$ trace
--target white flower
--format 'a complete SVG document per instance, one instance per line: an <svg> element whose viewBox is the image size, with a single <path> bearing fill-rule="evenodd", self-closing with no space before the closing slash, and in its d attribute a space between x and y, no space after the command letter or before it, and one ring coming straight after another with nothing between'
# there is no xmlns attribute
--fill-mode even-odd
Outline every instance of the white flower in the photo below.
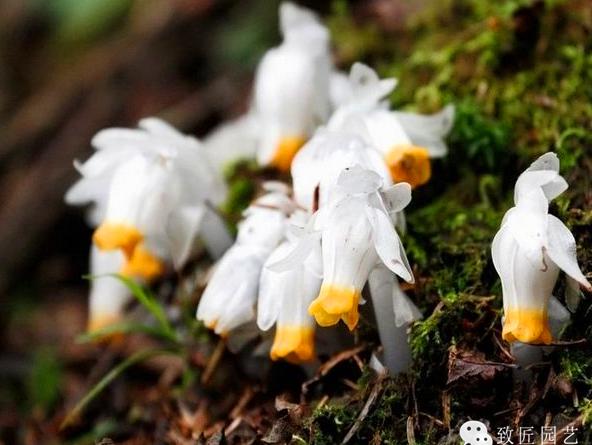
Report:
<svg viewBox="0 0 592 445"><path fill-rule="evenodd" d="M307 246L317 236L321 236L323 268L323 280L319 295L309 306L309 312L321 326L331 326L343 320L351 330L358 324L358 307L362 289L368 278L370 272L379 260L389 269L410 283L414 280L402 245L393 225L393 216L405 207L411 199L410 186L403 182L382 191L383 179L372 171L356 166L345 168L339 176L329 202L319 209L313 219L313 229L308 236L303 237L303 245ZM276 270L285 270L293 259L306 257L306 249L299 246L285 259L271 266Z"/></svg>
<svg viewBox="0 0 592 445"><path fill-rule="evenodd" d="M255 319L255 305L258 293L261 270L265 261L284 237L288 215L294 210L292 202L283 192L275 191L258 199L246 210L244 219L239 225L237 240L233 246L226 252L217 265L201 298L197 311L197 319L203 321L206 326L221 335L227 335L231 330Z"/></svg>
<svg viewBox="0 0 592 445"><path fill-rule="evenodd" d="M121 321L123 316L125 306L131 299L131 294L128 288L117 278L110 276L106 276L117 272L122 266L124 262L124 256L120 251L104 252L94 246L91 248L90 261L90 268L92 277L89 301L89 312L88 331L92 332Z"/></svg>
<svg viewBox="0 0 592 445"><path fill-rule="evenodd" d="M452 126L455 111L450 105L437 114L426 116L413 113L392 111L388 109L388 104L385 100L386 96L391 93L397 83L395 79L379 79L375 71L363 64L357 63L352 66L349 79L349 94L344 86L343 77L333 75L334 95L341 96L341 103L329 121L328 126L332 130L356 129L357 133L382 154L395 182L409 182L413 188L428 181L431 175L430 158L441 157L446 154L447 148L443 140Z"/></svg>
<svg viewBox="0 0 592 445"><path fill-rule="evenodd" d="M261 165L270 165L288 172L293 157L319 124L325 121L329 112L329 81L330 59L328 31L312 12L291 3L283 3L280 8L280 19L282 32L284 39L281 45L268 51L259 64L256 75L254 89L253 113L259 129L258 160Z"/></svg>
<svg viewBox="0 0 592 445"><path fill-rule="evenodd" d="M407 371L411 363L411 354L409 346L407 330L412 322L421 319L421 313L402 290L399 285L397 278L383 265L379 265L372 270L368 279L368 286L372 301L380 339L383 346L383 355L386 366L393 375Z"/></svg>
<svg viewBox="0 0 592 445"><path fill-rule="evenodd" d="M315 358L314 320L308 313L308 306L319 293L322 279L322 270L320 242L313 243L307 251L307 258L302 261L298 260L294 261L289 269L279 272L267 267L283 258L294 249L303 233L303 229L298 230L297 226L292 226L292 232L288 232L286 241L279 245L269 257L265 263L261 277L259 293L257 323L260 329L266 331L276 324L275 337L270 353L271 358L275 360L283 358L293 362L305 362ZM302 224L306 222L307 216L305 212L299 211L293 215L289 222L293 224Z"/></svg>
<svg viewBox="0 0 592 445"><path fill-rule="evenodd" d="M321 129L315 135L300 151L293 161L291 170L293 183L294 196L297 203L310 211L314 211L328 202L339 177L343 170L356 165L372 171L382 178L381 186L390 186L393 182L380 154L362 139L354 134L341 131L337 132Z"/></svg>
<svg viewBox="0 0 592 445"><path fill-rule="evenodd" d="M512 342L517 341L534 344L540 343L547 344L552 343L552 335L548 321L548 304L560 269L568 274L570 283L574 281L588 289L592 288L577 264L575 239L566 226L556 217L548 214L548 202L560 194L569 186L559 174L559 161L555 153L547 153L535 161L517 180L514 194L515 206L507 212L501 226L492 243L492 256L495 267L501 278L504 304L504 316L503 339Z"/></svg>
<svg viewBox="0 0 592 445"><path fill-rule="evenodd" d="M229 245L230 239L221 221L209 206L220 204L226 193L224 184L218 173L211 167L202 152L202 148L196 139L183 135L162 121L154 118L140 120L139 129L109 129L101 131L91 141L97 151L87 162L76 165L83 177L67 192L66 201L71 204L95 203L91 219L98 226L93 237L94 242L101 250L121 250L126 258L119 272L130 277L140 277L149 280L161 274L169 257L178 267L187 259L198 232L206 229L211 236L204 240L211 253L218 256Z"/></svg>

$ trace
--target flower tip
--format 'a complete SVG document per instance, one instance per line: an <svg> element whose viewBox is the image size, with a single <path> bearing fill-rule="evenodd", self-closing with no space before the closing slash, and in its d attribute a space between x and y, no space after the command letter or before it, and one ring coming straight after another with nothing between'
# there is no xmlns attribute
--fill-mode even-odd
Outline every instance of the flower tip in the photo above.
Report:
<svg viewBox="0 0 592 445"><path fill-rule="evenodd" d="M553 337L549 327L547 314L544 311L535 309L510 309L505 312L505 318L502 333L502 338L509 342L515 342L517 341L528 344L543 344L547 345L553 342Z"/></svg>
<svg viewBox="0 0 592 445"><path fill-rule="evenodd" d="M123 276L130 277L140 277L149 281L153 280L164 274L165 266L164 262L152 254L147 248L140 244L133 251L131 255L121 268L120 272Z"/></svg>
<svg viewBox="0 0 592 445"><path fill-rule="evenodd" d="M293 363L299 363L308 362L314 360L315 356L314 327L306 326L278 326L276 330L274 341L270 353L270 359L275 360L284 359Z"/></svg>
<svg viewBox="0 0 592 445"><path fill-rule="evenodd" d="M431 164L428 151L426 148L410 145L395 146L387 153L385 159L392 177L395 182L405 182L409 184L412 189L424 184L428 182L431 176Z"/></svg>
<svg viewBox="0 0 592 445"><path fill-rule="evenodd" d="M278 144L271 160L270 165L285 173L289 172L291 167L292 161L301 147L303 146L306 141L305 137L297 136L282 137Z"/></svg>

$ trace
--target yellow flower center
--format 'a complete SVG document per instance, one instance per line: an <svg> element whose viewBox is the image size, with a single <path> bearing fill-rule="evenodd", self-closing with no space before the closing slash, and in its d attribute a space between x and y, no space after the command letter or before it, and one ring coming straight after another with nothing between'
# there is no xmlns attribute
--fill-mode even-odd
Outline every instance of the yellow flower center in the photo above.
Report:
<svg viewBox="0 0 592 445"><path fill-rule="evenodd" d="M143 244L139 244L133 251L131 256L121 268L120 272L123 276L130 277L141 277L149 281L154 279L163 274L165 268L163 262L149 251Z"/></svg>
<svg viewBox="0 0 592 445"><path fill-rule="evenodd" d="M308 309L309 314L312 315L320 326L331 326L337 324L341 318L351 331L357 325L359 318L358 307L360 296L360 291L353 287L348 287L330 284L323 284L318 297L311 303Z"/></svg>
<svg viewBox="0 0 592 445"><path fill-rule="evenodd" d="M552 341L552 335L548 323L548 319L546 311L534 309L511 308L504 313L505 317L502 335L503 339L509 342L519 341L524 343L535 344L550 344Z"/></svg>
<svg viewBox="0 0 592 445"><path fill-rule="evenodd" d="M281 138L276 148L276 150L270 163L270 165L283 172L289 172L290 170L291 164L294 157L298 151L306 141L304 137L298 136L290 136Z"/></svg>
<svg viewBox="0 0 592 445"><path fill-rule="evenodd" d="M93 235L93 242L100 250L112 250L121 249L128 258L131 257L137 244L143 240L143 236L141 232L133 226L122 223L118 223L106 221L97 228Z"/></svg>
<svg viewBox="0 0 592 445"><path fill-rule="evenodd" d="M293 363L299 363L313 360L315 356L314 328L307 326L291 326L277 326L273 345L270 352L270 356L272 360L277 360L281 358L285 359Z"/></svg>
<svg viewBox="0 0 592 445"><path fill-rule="evenodd" d="M399 145L394 147L386 154L385 158L391 174L392 179L396 182L407 182L414 188L427 182L431 176L431 167L428 150L422 147L410 145Z"/></svg>

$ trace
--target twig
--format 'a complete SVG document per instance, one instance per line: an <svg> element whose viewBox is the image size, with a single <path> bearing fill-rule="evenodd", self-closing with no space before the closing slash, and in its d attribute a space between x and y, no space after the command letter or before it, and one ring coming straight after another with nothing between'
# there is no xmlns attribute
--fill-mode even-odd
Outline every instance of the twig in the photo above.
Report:
<svg viewBox="0 0 592 445"><path fill-rule="evenodd" d="M354 423L350 429L341 443L344 445L349 442L361 425L363 421L369 413L370 409L378 397L378 396L382 390L383 383L386 377L386 374L379 375L373 388L365 404Z"/></svg>
<svg viewBox="0 0 592 445"><path fill-rule="evenodd" d="M212 376L225 350L226 343L224 339L221 338L209 359L201 379L201 384L207 384Z"/></svg>
<svg viewBox="0 0 592 445"><path fill-rule="evenodd" d="M406 425L406 434L407 440L409 445L415 445L416 443L414 431L414 424L415 422L412 415L407 418Z"/></svg>

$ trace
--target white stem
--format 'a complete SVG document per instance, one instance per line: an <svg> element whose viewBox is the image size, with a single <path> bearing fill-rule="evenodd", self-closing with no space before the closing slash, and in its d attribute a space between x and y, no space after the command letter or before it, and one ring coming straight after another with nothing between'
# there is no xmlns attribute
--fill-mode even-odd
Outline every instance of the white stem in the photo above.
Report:
<svg viewBox="0 0 592 445"><path fill-rule="evenodd" d="M394 286L398 286L394 274L384 267L380 266L374 269L370 274L368 282L375 314L380 339L383 346L383 360L392 375L396 375L400 373L408 371L411 363L411 354L408 339L408 323L405 323L400 326L396 326L393 302L393 290Z"/></svg>

